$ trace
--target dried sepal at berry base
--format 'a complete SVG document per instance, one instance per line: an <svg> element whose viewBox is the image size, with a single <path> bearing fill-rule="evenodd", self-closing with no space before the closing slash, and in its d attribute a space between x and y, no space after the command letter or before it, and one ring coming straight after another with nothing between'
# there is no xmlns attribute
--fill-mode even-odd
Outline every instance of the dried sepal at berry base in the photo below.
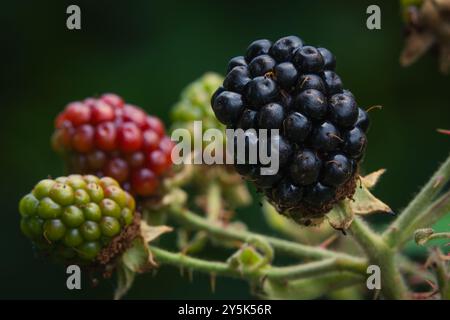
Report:
<svg viewBox="0 0 450 320"><path fill-rule="evenodd" d="M117 286L114 293L114 299L121 299L126 294L133 284L136 276L138 274L146 272L158 266L154 259L151 251L147 245L164 234L172 231L172 228L164 225L152 226L141 220L141 228L140 237L134 240L131 247L124 252L117 264Z"/></svg>
<svg viewBox="0 0 450 320"><path fill-rule="evenodd" d="M355 191L359 168L367 143L366 133L369 127L369 118L366 111L358 106L353 94L344 88L342 80L335 71L336 59L328 49L321 47L317 48L306 44L297 36L287 36L272 42L266 39L253 41L247 49L245 55L232 58L228 65L228 72L222 85L215 93L212 100L212 108L219 121L231 128L238 129L278 129L280 134L272 137L278 141L279 163L280 171L272 175L263 175L260 170L264 165L247 163L235 165L236 170L249 181L254 184L279 211L301 224L308 225L315 224L323 220L323 216L342 200L352 197ZM249 140L267 144L270 151L271 139L263 141L258 132Z"/></svg>
<svg viewBox="0 0 450 320"><path fill-rule="evenodd" d="M161 180L170 174L172 165L171 154L173 143L166 135L164 125L159 118L147 114L143 109L127 103L120 97L114 94L105 94L97 98L88 98L84 100L69 103L57 117L55 121L55 131L52 138L52 143L54 150L61 154L66 163L67 169L70 173L93 174L100 177L109 176L117 180L125 190L138 197L151 197L157 195L160 191Z"/></svg>

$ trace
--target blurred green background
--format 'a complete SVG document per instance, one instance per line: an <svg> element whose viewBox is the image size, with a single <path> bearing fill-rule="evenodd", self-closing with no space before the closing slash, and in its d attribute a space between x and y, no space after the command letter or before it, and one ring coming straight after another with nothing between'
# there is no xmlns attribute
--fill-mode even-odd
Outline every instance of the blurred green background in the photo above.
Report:
<svg viewBox="0 0 450 320"><path fill-rule="evenodd" d="M384 105L384 110L371 112L372 126L369 136L369 146L364 166L366 172L381 168L389 169L375 192L397 211L402 208L449 152L450 137L436 133L436 128L450 128L450 78L438 74L435 56L428 54L412 67L404 69L399 66L398 58L402 45L402 24L398 1L265 1L147 1L118 2L99 1L21 1L2 3L0 28L2 43L1 111L0 124L1 216L0 241L1 254L0 271L0 298L111 298L115 281L105 281L93 290L85 283L82 291L70 292L65 288L65 269L35 258L29 241L20 234L17 202L41 177L63 175L62 163L48 145L54 118L67 102L106 92L116 92L127 100L164 119L167 125L169 108L177 101L182 88L208 70L224 73L229 58L243 53L250 42L258 38L274 39L291 34L299 35L308 43L327 47L335 53L338 63L337 70L347 88L353 91L361 106ZM195 274L193 284L175 268L163 267L155 276L148 274L140 276L127 298L251 298L247 284L240 280L218 279L216 293L210 293L208 276ZM241 217L254 229L268 232L256 201L249 210L241 210ZM66 30L66 6L78 3L82 12L82 31ZM371 4L379 4L382 12L382 30L371 31L366 28L366 7ZM448 231L450 220L448 216L437 228ZM375 218L380 224L390 222L394 217ZM224 253L220 251L211 257L224 257Z"/></svg>

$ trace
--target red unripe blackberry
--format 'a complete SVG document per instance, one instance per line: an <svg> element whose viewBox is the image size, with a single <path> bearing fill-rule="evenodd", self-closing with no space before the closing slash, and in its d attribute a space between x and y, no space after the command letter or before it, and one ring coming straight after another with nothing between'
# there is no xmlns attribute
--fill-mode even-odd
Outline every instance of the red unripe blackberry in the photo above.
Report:
<svg viewBox="0 0 450 320"><path fill-rule="evenodd" d="M171 154L174 144L165 134L164 124L157 117L148 115L145 111L131 104L126 104L122 98L114 94L109 93L97 98L88 98L83 101L70 103L57 117L55 121L55 130L52 140L53 148L64 156L71 173L93 174L100 176L110 176L117 180L122 186L133 194L140 196L151 196L156 193L161 179L169 172L172 164Z"/></svg>

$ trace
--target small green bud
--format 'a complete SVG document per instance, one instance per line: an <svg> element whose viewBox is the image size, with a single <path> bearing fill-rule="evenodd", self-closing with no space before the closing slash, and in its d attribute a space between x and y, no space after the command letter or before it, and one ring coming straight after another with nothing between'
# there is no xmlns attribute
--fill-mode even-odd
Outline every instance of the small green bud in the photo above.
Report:
<svg viewBox="0 0 450 320"><path fill-rule="evenodd" d="M136 207L136 203L134 198L127 192L125 190L126 199L127 197L126 206L133 212L134 212Z"/></svg>

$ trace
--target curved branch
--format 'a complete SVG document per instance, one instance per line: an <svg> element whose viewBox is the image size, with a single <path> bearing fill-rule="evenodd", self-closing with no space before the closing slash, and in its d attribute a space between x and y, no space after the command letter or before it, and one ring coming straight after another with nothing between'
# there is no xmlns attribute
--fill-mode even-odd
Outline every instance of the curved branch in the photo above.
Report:
<svg viewBox="0 0 450 320"><path fill-rule="evenodd" d="M285 254L304 259L315 259L338 258L341 263L350 269L362 272L366 272L367 263L364 258L355 257L344 253L335 252L321 248L308 246L277 238L258 234L247 231L233 229L207 220L186 209L173 207L170 210L170 215L183 224L199 230L203 230L216 237L221 237L246 242L250 239L260 237L266 241L276 250Z"/></svg>
<svg viewBox="0 0 450 320"><path fill-rule="evenodd" d="M149 246L150 249L157 261L163 264L167 264L206 273L211 273L218 275L240 278L245 278L249 280L253 280L265 278L273 280L286 280L297 279L320 275L330 272L338 272L345 268L338 259L331 258L319 261L285 267L270 267L258 269L248 268L239 269L231 268L229 264L223 262L209 261L197 258L190 257L180 253L173 253L157 247Z"/></svg>

